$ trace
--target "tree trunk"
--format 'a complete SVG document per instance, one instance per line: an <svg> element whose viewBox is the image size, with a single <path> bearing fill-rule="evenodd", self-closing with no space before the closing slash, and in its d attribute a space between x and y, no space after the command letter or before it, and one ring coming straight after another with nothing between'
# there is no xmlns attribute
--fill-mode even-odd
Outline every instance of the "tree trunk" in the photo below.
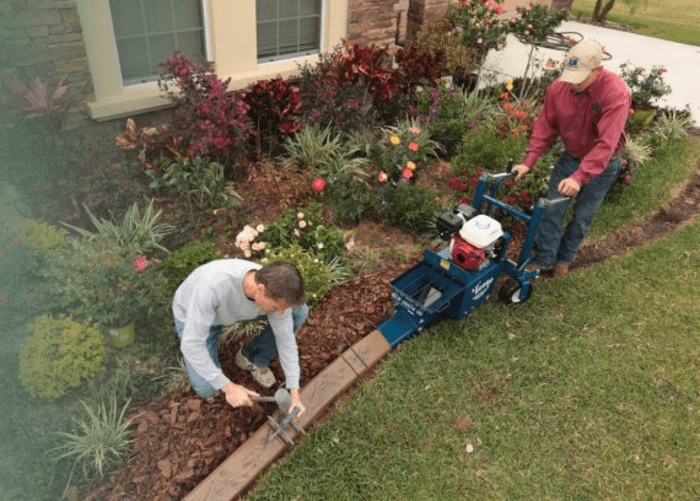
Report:
<svg viewBox="0 0 700 501"><path fill-rule="evenodd" d="M607 14L608 14L615 4L615 0L608 0L604 7L602 6L603 0L596 0L595 8L593 13L592 22L603 23Z"/></svg>

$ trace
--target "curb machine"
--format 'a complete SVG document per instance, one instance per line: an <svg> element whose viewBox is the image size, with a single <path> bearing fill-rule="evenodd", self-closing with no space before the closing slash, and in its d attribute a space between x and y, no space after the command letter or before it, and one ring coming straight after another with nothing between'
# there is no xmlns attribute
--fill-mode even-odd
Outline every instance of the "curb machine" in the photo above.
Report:
<svg viewBox="0 0 700 501"><path fill-rule="evenodd" d="M456 319L462 318L486 300L491 294L500 276L504 273L510 277L499 291L499 298L506 303L518 303L529 299L533 288L531 281L538 277L539 271L526 271L526 267L532 262L532 246L545 206L565 200L565 198L551 200L539 199L531 214L527 214L496 198L496 194L501 183L506 179L515 176L515 171L507 173L482 175L477 185L475 197L471 205L462 204L438 217L437 224L441 239L451 243L437 253L426 248L423 261L390 283L396 305L393 316L379 326L380 331L393 347L436 322L443 314ZM527 233L516 263L507 257L511 234L502 231L501 224L490 216L494 208L501 209L527 224Z"/></svg>

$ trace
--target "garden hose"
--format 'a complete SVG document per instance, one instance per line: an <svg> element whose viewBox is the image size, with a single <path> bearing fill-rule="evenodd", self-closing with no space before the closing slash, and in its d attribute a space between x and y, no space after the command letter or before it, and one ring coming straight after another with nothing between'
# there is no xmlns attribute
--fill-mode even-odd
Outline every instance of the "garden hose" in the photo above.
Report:
<svg viewBox="0 0 700 501"><path fill-rule="evenodd" d="M543 41L533 41L533 37L527 37L520 35L516 35L516 37L521 43L534 45L535 47L556 50L566 52L572 47L583 40L583 35L577 32L570 31L566 32L557 32L547 36L547 40ZM603 60L608 60L612 59L612 55L604 50L603 51Z"/></svg>

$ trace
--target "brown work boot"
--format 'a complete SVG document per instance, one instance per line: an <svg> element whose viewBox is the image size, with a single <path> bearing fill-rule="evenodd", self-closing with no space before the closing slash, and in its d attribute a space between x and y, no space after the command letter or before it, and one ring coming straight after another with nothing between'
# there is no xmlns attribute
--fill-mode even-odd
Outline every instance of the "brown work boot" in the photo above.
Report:
<svg viewBox="0 0 700 501"><path fill-rule="evenodd" d="M242 346L237 353L235 358L235 362L238 367L249 372L254 380L263 387L268 388L272 387L275 383L276 379L272 371L267 367L258 366L249 361L242 353Z"/></svg>
<svg viewBox="0 0 700 501"><path fill-rule="evenodd" d="M569 264L561 262L557 262L554 266L553 271L553 276L556 277L561 277L567 275L569 271Z"/></svg>

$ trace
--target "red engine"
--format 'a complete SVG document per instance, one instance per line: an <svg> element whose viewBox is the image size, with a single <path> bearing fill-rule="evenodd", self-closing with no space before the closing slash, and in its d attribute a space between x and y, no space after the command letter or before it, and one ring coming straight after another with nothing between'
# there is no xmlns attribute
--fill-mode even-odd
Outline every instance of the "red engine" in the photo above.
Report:
<svg viewBox="0 0 700 501"><path fill-rule="evenodd" d="M455 235L454 238L452 247L451 256L453 262L463 269L468 270L477 270L486 258L485 250L475 246L462 239L459 235Z"/></svg>

